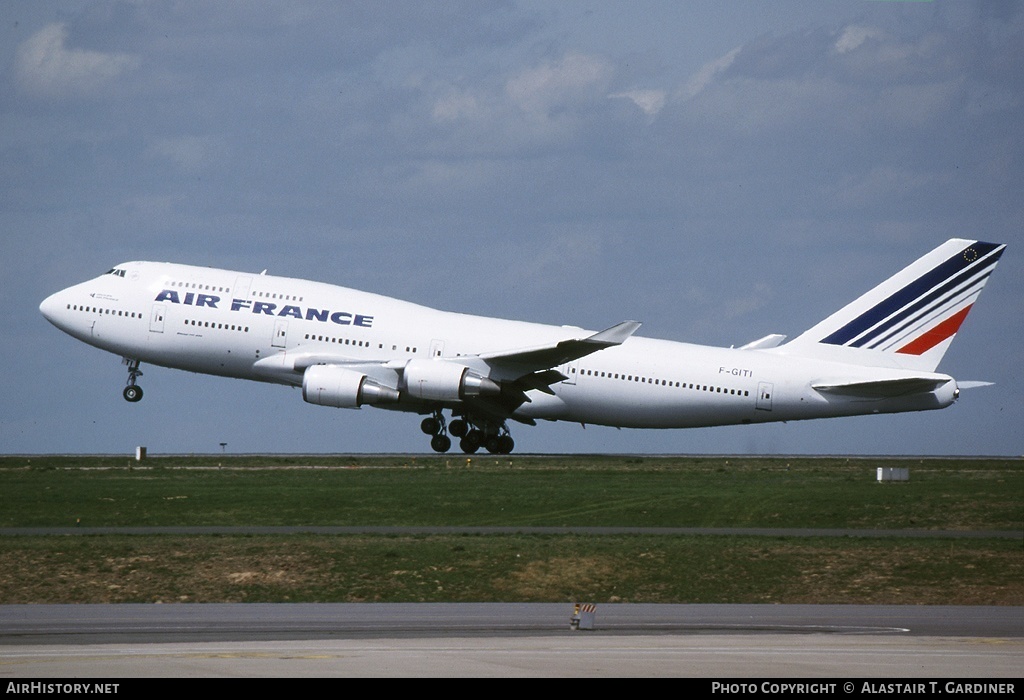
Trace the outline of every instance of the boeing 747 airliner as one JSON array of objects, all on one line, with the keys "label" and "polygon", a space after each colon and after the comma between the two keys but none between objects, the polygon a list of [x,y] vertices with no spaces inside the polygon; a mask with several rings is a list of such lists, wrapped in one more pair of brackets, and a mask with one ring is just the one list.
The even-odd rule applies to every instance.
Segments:
[{"label": "boeing 747 airliner", "polygon": [[939,409],[951,405],[960,394],[956,380],[935,370],[1003,252],[1005,245],[953,238],[786,344],[782,335],[771,335],[738,348],[718,348],[634,336],[641,323],[627,320],[600,332],[451,313],[379,295],[312,281],[168,263],[125,262],[94,279],[57,292],[43,301],[39,310],[57,328],[86,343],[123,357],[129,371],[123,398],[134,403],[142,398],[140,363],[300,387],[304,400],[317,405],[353,409],[367,405],[422,414],[421,428],[437,452],[448,452],[455,436],[464,452],[510,453],[514,447],[508,421],[534,425],[538,419],[633,428],[684,428]]}]

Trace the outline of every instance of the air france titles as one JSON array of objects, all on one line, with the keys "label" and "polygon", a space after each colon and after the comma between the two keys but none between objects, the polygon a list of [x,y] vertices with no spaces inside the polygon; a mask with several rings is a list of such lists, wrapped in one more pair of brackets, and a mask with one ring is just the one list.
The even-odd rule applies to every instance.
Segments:
[{"label": "air france titles", "polygon": [[[345,311],[336,311],[311,307],[305,308],[293,305],[280,306],[276,303],[236,299],[232,299],[230,309],[233,313],[247,311],[253,314],[295,318],[302,320],[328,322],[343,326],[372,327],[374,317],[370,315],[358,314]],[[155,301],[219,309],[220,296],[187,292],[182,299],[177,291],[165,289],[156,296]]]}]

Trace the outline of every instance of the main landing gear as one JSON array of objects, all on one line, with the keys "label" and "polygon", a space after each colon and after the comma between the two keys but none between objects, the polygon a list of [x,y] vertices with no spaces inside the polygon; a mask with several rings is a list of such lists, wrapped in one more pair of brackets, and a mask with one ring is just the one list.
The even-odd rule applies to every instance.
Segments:
[{"label": "main landing gear", "polygon": [[129,376],[127,381],[127,385],[123,391],[123,397],[129,402],[135,403],[141,400],[143,396],[143,389],[136,384],[137,378],[143,374],[139,369],[140,361],[125,357],[124,362],[128,367]]},{"label": "main landing gear", "polygon": [[445,418],[439,409],[433,416],[424,418],[421,424],[421,430],[426,434],[432,436],[431,441],[431,446],[434,451],[441,453],[447,452],[451,447],[451,440],[446,433]]},{"label": "main landing gear", "polygon": [[482,447],[492,454],[510,454],[514,448],[514,442],[504,422],[500,424],[480,421],[470,421],[464,417],[454,418],[447,426],[442,412],[438,410],[433,415],[423,419],[421,429],[424,433],[431,436],[431,446],[434,451],[441,453],[449,451],[453,442],[448,434],[460,439],[459,446],[465,454],[474,454]]}]

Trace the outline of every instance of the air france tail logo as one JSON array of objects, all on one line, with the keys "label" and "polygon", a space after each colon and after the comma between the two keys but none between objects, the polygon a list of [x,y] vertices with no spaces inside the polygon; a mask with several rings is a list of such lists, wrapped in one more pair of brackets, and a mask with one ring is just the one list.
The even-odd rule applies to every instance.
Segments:
[{"label": "air france tail logo", "polygon": [[882,350],[905,354],[920,355],[953,336],[957,331],[1002,254],[1005,245],[977,241],[919,276],[824,338],[821,343]]},{"label": "air france tail logo", "polygon": [[[265,315],[334,323],[342,326],[372,327],[374,317],[370,315],[358,314],[345,311],[336,311],[311,307],[305,308],[292,305],[279,306],[275,303],[237,299],[232,299],[230,308],[231,312],[247,312],[258,315]],[[155,301],[219,309],[221,297],[213,295],[187,292],[182,299],[176,290],[164,289],[156,296]]]}]

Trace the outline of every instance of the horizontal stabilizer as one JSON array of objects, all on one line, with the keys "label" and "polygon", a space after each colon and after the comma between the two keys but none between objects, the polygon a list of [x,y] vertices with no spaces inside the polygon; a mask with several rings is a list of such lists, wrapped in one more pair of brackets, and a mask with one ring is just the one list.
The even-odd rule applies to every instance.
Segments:
[{"label": "horizontal stabilizer", "polygon": [[812,384],[812,388],[822,393],[865,398],[889,398],[924,392],[931,392],[950,381],[950,377],[940,376],[929,376],[925,377],[909,377],[875,380],[842,382],[838,383],[820,383]]},{"label": "horizontal stabilizer", "polygon": [[970,380],[965,381],[958,381],[957,385],[961,389],[969,389],[985,387],[994,385],[994,382]]}]

